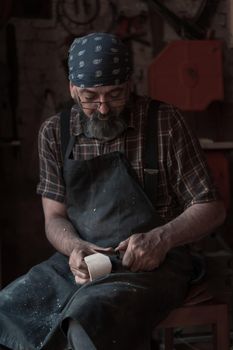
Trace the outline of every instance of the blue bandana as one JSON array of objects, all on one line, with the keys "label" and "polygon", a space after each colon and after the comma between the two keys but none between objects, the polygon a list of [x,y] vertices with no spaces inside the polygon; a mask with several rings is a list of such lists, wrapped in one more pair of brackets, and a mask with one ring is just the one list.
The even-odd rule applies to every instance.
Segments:
[{"label": "blue bandana", "polygon": [[70,48],[68,61],[69,71],[69,80],[75,85],[81,88],[90,87],[117,85],[124,83],[129,79],[132,71],[132,67],[129,52],[126,46],[115,35],[107,33],[92,33],[74,40]]}]

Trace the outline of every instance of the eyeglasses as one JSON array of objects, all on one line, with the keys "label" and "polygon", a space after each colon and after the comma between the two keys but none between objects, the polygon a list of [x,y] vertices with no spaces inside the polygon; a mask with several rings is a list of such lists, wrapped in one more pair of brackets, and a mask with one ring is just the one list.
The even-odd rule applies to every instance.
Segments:
[{"label": "eyeglasses", "polygon": [[98,110],[101,106],[102,104],[106,104],[109,108],[114,107],[119,107],[124,105],[126,100],[126,97],[121,97],[123,98],[114,99],[101,102],[102,101],[84,102],[79,99],[81,106],[82,104],[83,109],[92,110]]}]

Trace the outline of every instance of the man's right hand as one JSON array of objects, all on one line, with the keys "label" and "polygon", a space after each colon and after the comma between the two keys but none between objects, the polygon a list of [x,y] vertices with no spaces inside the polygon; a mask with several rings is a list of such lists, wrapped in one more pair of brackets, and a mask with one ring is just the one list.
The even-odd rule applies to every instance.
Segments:
[{"label": "man's right hand", "polygon": [[75,277],[75,279],[76,283],[80,284],[84,284],[90,280],[90,278],[86,263],[85,264],[84,257],[85,257],[92,254],[99,253],[109,253],[114,252],[113,248],[106,248],[100,247],[94,244],[90,243],[80,240],[80,242],[75,246],[70,255],[69,261],[69,265],[72,272]]},{"label": "man's right hand", "polygon": [[77,283],[83,284],[89,281],[89,275],[87,267],[83,257],[99,252],[100,253],[114,253],[113,248],[104,248],[88,242],[82,240],[78,235],[78,234],[70,221],[68,220],[67,215],[66,205],[62,203],[56,201],[45,197],[42,197],[43,208],[45,217],[45,221],[46,233],[48,239],[55,249],[65,255],[69,256],[69,262],[70,268],[74,276]]}]

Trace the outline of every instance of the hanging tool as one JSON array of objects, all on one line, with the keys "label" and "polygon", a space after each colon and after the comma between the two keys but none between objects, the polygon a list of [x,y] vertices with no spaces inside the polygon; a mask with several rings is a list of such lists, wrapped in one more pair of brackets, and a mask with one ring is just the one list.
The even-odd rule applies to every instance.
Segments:
[{"label": "hanging tool", "polygon": [[174,29],[180,36],[190,39],[202,39],[206,38],[206,30],[202,28],[194,23],[191,23],[187,20],[179,18],[179,17],[158,0],[148,0],[154,10],[164,18]]}]

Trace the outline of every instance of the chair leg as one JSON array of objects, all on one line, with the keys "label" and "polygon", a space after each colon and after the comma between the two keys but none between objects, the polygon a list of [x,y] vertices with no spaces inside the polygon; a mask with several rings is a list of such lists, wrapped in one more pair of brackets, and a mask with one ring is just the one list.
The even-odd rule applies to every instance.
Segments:
[{"label": "chair leg", "polygon": [[173,332],[173,328],[165,328],[164,333],[164,342],[165,350],[173,350],[174,346]]},{"label": "chair leg", "polygon": [[218,319],[216,323],[212,325],[213,333],[213,349],[216,350],[229,350],[230,348],[230,343],[229,324],[228,313],[227,306],[226,305],[222,305],[218,307],[220,308],[218,315]]}]

